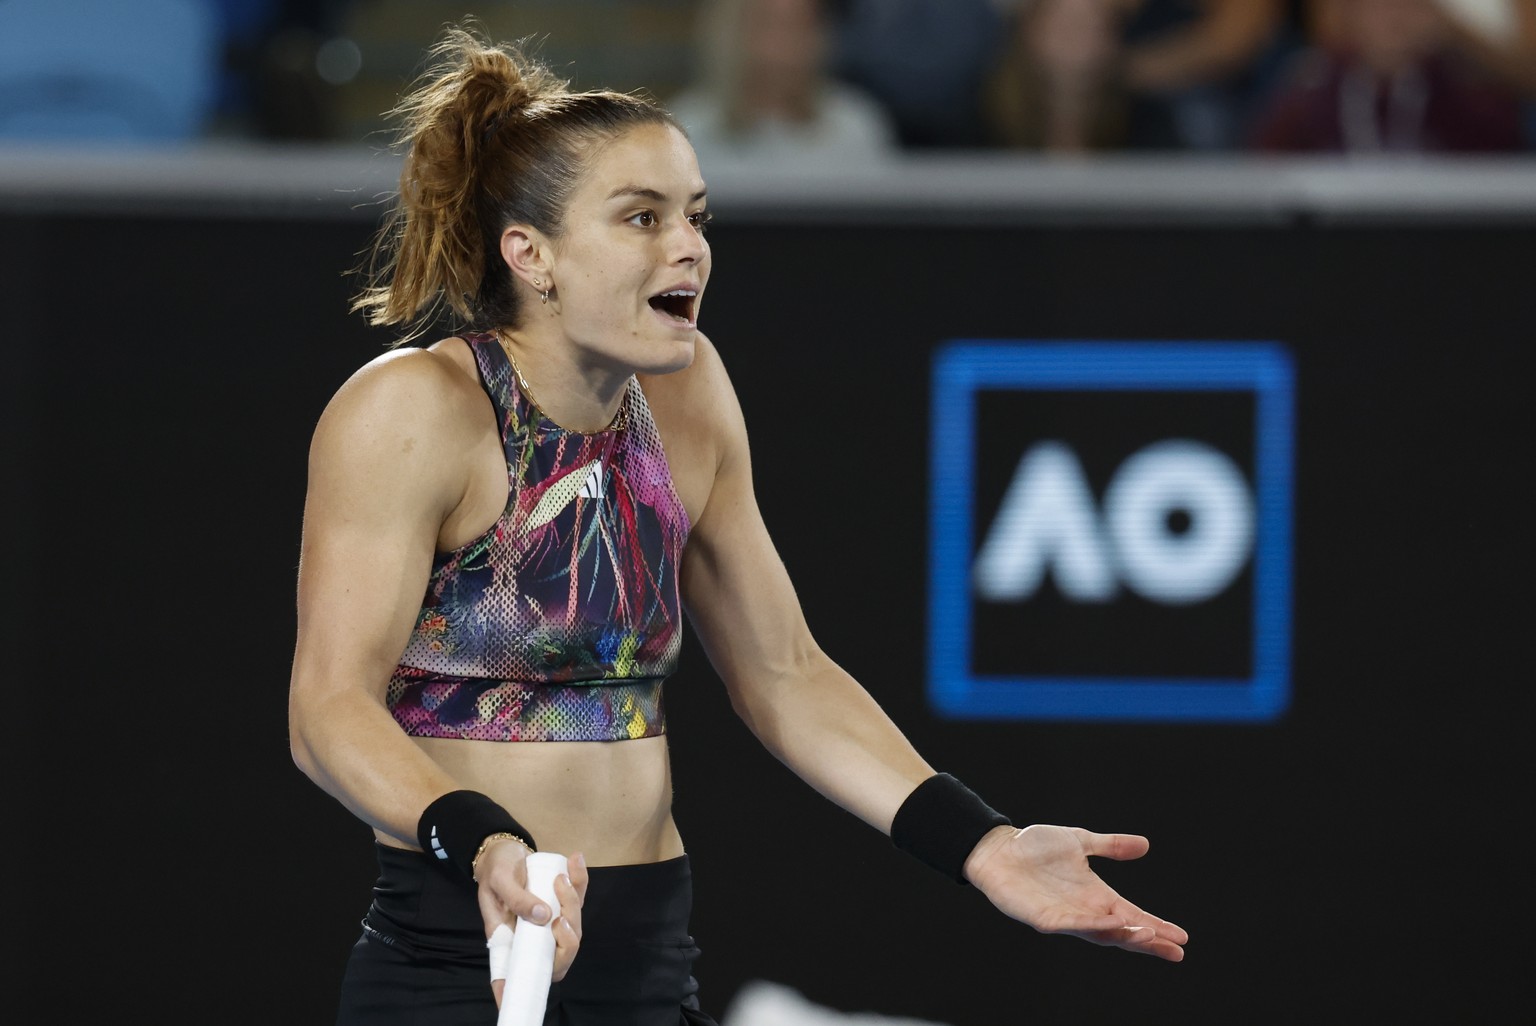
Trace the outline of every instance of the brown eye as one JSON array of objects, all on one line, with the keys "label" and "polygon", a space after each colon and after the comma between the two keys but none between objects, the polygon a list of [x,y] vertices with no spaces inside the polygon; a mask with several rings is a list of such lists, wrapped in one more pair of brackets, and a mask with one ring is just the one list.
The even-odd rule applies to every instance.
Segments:
[{"label": "brown eye", "polygon": [[707,225],[712,221],[713,215],[707,211],[702,211],[688,216],[688,219],[691,225],[702,234],[706,229]]},{"label": "brown eye", "polygon": [[638,227],[647,228],[655,226],[656,222],[656,217],[654,213],[650,211],[643,211],[631,216],[630,221],[637,223]]}]

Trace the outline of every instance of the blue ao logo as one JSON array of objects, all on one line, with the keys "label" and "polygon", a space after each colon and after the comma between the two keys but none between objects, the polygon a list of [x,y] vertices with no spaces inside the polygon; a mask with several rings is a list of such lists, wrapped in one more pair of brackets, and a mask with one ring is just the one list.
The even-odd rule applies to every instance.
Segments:
[{"label": "blue ao logo", "polygon": [[930,640],[928,694],[935,711],[954,718],[1263,720],[1279,717],[1288,702],[1293,370],[1285,350],[1274,343],[954,342],[941,348],[935,359],[930,527]]}]

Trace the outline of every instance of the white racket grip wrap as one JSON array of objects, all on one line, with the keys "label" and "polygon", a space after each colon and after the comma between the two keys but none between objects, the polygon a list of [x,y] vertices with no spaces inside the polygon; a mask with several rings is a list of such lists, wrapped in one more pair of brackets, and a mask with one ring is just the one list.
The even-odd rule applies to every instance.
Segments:
[{"label": "white racket grip wrap", "polygon": [[507,976],[511,953],[511,948],[514,934],[512,928],[507,923],[501,923],[493,932],[487,943],[489,951],[490,975],[491,981],[504,980]]},{"label": "white racket grip wrap", "polygon": [[546,852],[529,853],[526,862],[529,890],[552,910],[549,924],[539,925],[520,917],[509,948],[506,976],[497,1026],[542,1026],[551,983],[556,946],[551,927],[560,910],[554,887],[556,879],[567,872],[567,858],[563,855]]}]

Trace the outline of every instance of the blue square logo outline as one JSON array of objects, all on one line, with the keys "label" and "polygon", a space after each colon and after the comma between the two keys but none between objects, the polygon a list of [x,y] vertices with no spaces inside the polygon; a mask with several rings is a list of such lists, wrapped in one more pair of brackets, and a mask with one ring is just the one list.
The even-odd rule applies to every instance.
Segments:
[{"label": "blue square logo outline", "polygon": [[[931,393],[928,701],[935,712],[949,719],[1179,721],[1271,721],[1280,719],[1290,704],[1292,531],[1295,372],[1289,352],[1278,341],[1204,342],[957,339],[942,343],[934,354]],[[1255,395],[1255,527],[1252,666],[1247,679],[1226,680],[1138,677],[976,676],[970,670],[976,392],[984,387],[1038,390],[1249,391]]]}]

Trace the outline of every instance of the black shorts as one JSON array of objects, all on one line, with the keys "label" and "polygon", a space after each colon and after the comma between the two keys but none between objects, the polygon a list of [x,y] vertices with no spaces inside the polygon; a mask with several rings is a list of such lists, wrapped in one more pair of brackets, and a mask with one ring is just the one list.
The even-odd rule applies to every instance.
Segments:
[{"label": "black shorts", "polygon": [[[343,979],[338,1026],[495,1026],[497,1012],[491,986],[484,928],[473,885],[450,878],[419,852],[375,844],[381,869],[361,936],[353,949]],[[687,932],[691,903],[691,876],[687,855],[661,863],[591,868],[582,915],[583,934],[580,950],[565,979],[552,985],[544,1026],[718,1026],[700,1010],[691,965],[700,952]]]}]

